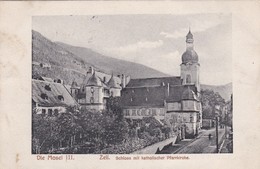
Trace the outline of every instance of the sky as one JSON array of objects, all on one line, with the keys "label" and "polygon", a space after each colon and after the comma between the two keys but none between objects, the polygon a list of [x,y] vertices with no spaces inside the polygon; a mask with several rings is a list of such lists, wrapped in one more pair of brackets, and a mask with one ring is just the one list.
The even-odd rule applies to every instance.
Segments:
[{"label": "sky", "polygon": [[226,84],[232,81],[232,14],[204,14],[182,15],[157,15],[117,15],[73,16],[34,16],[32,20],[32,29],[40,33],[52,41],[57,41],[76,46],[86,47],[110,57],[125,60],[142,64],[155,69],[172,76],[180,76],[180,71],[181,57],[186,49],[185,37],[190,29],[194,36],[194,48],[199,57],[200,69],[200,80],[202,84],[219,85]]}]

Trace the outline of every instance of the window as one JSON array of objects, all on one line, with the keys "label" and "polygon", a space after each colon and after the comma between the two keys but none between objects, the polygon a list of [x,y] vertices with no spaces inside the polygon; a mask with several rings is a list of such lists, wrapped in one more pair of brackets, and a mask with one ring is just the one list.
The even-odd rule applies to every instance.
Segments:
[{"label": "window", "polygon": [[190,115],[190,122],[193,122],[193,117],[194,116]]},{"label": "window", "polygon": [[93,95],[94,91],[94,88],[92,86],[91,88],[91,92]]},{"label": "window", "polygon": [[94,97],[90,97],[90,103],[94,103]]},{"label": "window", "polygon": [[186,77],[186,83],[191,83],[191,75],[187,74]]},{"label": "window", "polygon": [[163,116],[164,114],[164,109],[160,109],[160,116]]},{"label": "window", "polygon": [[145,100],[146,100],[146,103],[148,101],[147,96]]},{"label": "window", "polygon": [[62,95],[58,95],[58,99],[61,101],[64,101],[64,97]]},{"label": "window", "polygon": [[132,111],[132,116],[136,116],[137,114],[136,115],[136,110],[134,108]]},{"label": "window", "polygon": [[132,103],[133,99],[133,98],[130,99]]},{"label": "window", "polygon": [[52,116],[52,109],[48,109],[48,115],[51,116]]},{"label": "window", "polygon": [[45,89],[48,91],[51,91],[51,89],[50,85],[45,85]]},{"label": "window", "polygon": [[55,109],[54,111],[54,115],[57,116],[58,116],[58,109]]},{"label": "window", "polygon": [[42,93],[41,96],[42,99],[48,100],[48,96],[44,93]]},{"label": "window", "polygon": [[130,116],[130,112],[127,108],[126,112],[126,116]]},{"label": "window", "polygon": [[46,115],[46,109],[42,109],[42,114],[45,115]]},{"label": "window", "polygon": [[156,109],[152,109],[152,115],[155,116],[156,116]]}]

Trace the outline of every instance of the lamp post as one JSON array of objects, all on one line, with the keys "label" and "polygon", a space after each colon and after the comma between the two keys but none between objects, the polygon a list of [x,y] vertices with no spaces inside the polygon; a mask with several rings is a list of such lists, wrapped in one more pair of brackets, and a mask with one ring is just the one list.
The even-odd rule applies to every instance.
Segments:
[{"label": "lamp post", "polygon": [[219,111],[220,106],[218,105],[216,105],[215,108],[215,121],[216,125],[215,123],[216,129],[216,153],[220,152],[219,151],[218,138],[218,125]]}]

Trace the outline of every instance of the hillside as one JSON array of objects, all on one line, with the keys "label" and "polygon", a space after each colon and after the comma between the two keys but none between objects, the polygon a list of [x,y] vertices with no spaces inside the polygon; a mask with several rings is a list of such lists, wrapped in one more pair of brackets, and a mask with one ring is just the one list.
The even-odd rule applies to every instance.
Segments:
[{"label": "hillside", "polygon": [[139,64],[132,62],[116,59],[111,57],[105,56],[90,49],[82,47],[79,47],[73,46],[59,42],[55,42],[72,53],[78,56],[86,62],[96,66],[97,67],[103,70],[103,71],[111,74],[113,72],[117,74],[122,74],[130,75],[132,79],[133,78],[142,78],[157,77],[161,77],[170,76],[168,75],[160,72],[154,69],[145,66],[141,64]]},{"label": "hillside", "polygon": [[216,86],[214,85],[207,85],[201,84],[201,89],[204,90],[209,89],[207,90],[212,90],[216,93],[217,91],[225,100],[226,101],[230,100],[230,97],[232,93],[232,83],[227,83],[229,84]]},{"label": "hillside", "polygon": [[121,60],[116,59],[102,55],[87,48],[75,47],[65,44],[52,42],[52,41],[46,38],[38,32],[33,30],[32,33],[32,61],[40,63],[46,63],[51,65],[51,69],[47,69],[37,66],[33,65],[33,75],[37,74],[53,78],[60,78],[65,80],[65,84],[71,84],[74,78],[77,83],[82,83],[84,76],[89,66],[93,66],[97,70],[109,74],[113,73],[116,74],[124,74],[129,75],[133,78],[152,77],[168,76],[160,72],[151,68],[147,67],[143,65]]}]

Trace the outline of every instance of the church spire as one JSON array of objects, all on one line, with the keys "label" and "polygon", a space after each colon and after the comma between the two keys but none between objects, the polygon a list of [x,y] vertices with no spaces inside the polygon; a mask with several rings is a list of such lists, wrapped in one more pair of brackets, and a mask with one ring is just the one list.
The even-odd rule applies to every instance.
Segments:
[{"label": "church spire", "polygon": [[189,31],[187,35],[186,36],[186,44],[187,50],[192,49],[193,49],[193,41],[194,43],[193,34],[191,32],[190,28],[189,26]]}]

